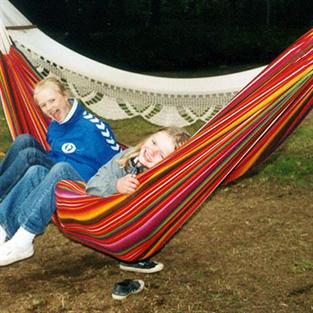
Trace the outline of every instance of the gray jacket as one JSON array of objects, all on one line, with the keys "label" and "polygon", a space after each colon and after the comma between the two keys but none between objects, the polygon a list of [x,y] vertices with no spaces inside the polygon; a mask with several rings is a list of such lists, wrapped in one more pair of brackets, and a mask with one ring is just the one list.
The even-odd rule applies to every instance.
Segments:
[{"label": "gray jacket", "polygon": [[105,197],[117,192],[116,187],[116,183],[118,179],[128,174],[133,173],[135,174],[138,173],[138,167],[136,167],[130,159],[128,168],[127,172],[124,167],[123,169],[117,161],[119,159],[131,148],[123,151],[115,155],[111,160],[101,167],[98,171],[88,182],[86,188],[86,193],[97,196]]}]

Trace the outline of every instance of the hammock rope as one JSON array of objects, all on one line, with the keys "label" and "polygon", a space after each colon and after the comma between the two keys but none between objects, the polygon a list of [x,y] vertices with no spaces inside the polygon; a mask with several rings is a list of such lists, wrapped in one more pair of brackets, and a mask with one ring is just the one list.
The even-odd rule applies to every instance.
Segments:
[{"label": "hammock rope", "polygon": [[[188,143],[177,150],[168,158],[153,168],[139,175],[140,186],[134,194],[130,195],[117,194],[104,198],[87,195],[84,190],[85,184],[80,182],[60,181],[56,189],[57,211],[52,219],[62,233],[74,240],[121,260],[134,261],[150,257],[164,246],[188,220],[201,205],[221,184],[226,184],[243,175],[270,155],[291,133],[312,109],[313,105],[313,29],[311,29],[284,52],[257,76],[222,109],[197,132]],[[7,120],[13,137],[22,132],[31,133],[44,144],[47,123],[32,99],[32,90],[35,84],[41,77],[15,46],[11,45],[10,49],[1,55],[1,98]]]}]

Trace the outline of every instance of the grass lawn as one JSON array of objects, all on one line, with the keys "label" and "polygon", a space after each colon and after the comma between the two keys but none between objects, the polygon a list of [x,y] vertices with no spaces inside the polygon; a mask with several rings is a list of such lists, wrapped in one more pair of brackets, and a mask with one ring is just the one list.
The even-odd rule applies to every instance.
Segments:
[{"label": "grass lawn", "polygon": [[[154,258],[165,264],[164,270],[157,274],[143,275],[120,271],[114,259],[70,240],[61,234],[53,224],[49,225],[44,234],[35,238],[35,254],[32,258],[1,269],[0,292],[0,313],[16,312],[77,313],[123,312],[162,313],[302,313],[312,312],[313,294],[312,274],[313,270],[313,200],[312,196],[313,178],[313,114],[311,114],[287,141],[258,169],[228,186],[217,190],[199,209],[189,221]],[[141,136],[157,128],[139,118],[129,120],[110,122],[119,140],[128,144],[134,144]],[[129,278],[145,280],[145,288],[140,294],[131,296],[122,302],[112,300],[111,291],[114,283]],[[5,152],[10,142],[1,115],[1,137],[0,150]]]},{"label": "grass lawn", "polygon": [[0,105],[0,158],[2,158],[4,154],[7,150],[12,141],[11,138],[4,115],[1,104]]},{"label": "grass lawn", "polygon": [[[119,142],[127,145],[127,146],[136,144],[139,140],[158,130],[161,127],[152,124],[140,117],[134,117],[134,118],[122,120],[106,120],[111,126]],[[0,159],[2,156],[6,152],[12,141],[3,112],[1,105],[0,108],[0,139],[1,137],[0,146]],[[185,129],[191,134],[192,134],[203,125],[200,121],[190,126]]]},{"label": "grass lawn", "polygon": [[[313,130],[312,123],[308,122],[312,119],[312,113],[306,120],[282,146],[282,147],[271,156],[259,169],[260,174],[264,180],[271,179],[275,179],[280,182],[296,184],[301,186],[306,185],[311,178],[313,170]],[[142,138],[158,130],[160,127],[152,124],[140,117],[134,117],[134,118],[122,120],[108,120],[119,142],[127,145],[127,146],[136,144]],[[0,158],[2,158],[10,145],[12,141],[3,112],[2,107],[0,107]],[[191,135],[202,126],[201,121],[186,128]]]}]

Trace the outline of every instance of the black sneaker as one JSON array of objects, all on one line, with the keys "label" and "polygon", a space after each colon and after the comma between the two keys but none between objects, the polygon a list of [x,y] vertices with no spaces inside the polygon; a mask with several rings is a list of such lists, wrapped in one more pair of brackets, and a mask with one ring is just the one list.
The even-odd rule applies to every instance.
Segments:
[{"label": "black sneaker", "polygon": [[138,293],[144,289],[144,282],[141,280],[135,280],[127,279],[120,282],[115,283],[112,290],[112,295],[113,299],[118,300],[122,300],[129,296],[129,295]]},{"label": "black sneaker", "polygon": [[137,272],[142,273],[153,273],[160,272],[164,267],[165,266],[161,263],[148,260],[144,260],[146,261],[141,261],[134,263],[122,263],[122,261],[119,265],[120,269],[127,271]]}]

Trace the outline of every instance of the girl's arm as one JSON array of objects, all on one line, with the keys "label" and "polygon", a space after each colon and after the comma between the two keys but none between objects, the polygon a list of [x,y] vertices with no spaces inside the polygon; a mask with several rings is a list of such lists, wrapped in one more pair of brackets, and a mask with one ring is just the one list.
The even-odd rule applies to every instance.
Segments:
[{"label": "girl's arm", "polygon": [[121,177],[125,176],[127,174],[125,170],[121,168],[117,161],[121,156],[121,152],[114,157],[110,161],[100,168],[96,174],[88,181],[86,188],[86,192],[89,194],[102,197],[110,195],[117,192],[116,185],[117,180]]}]

